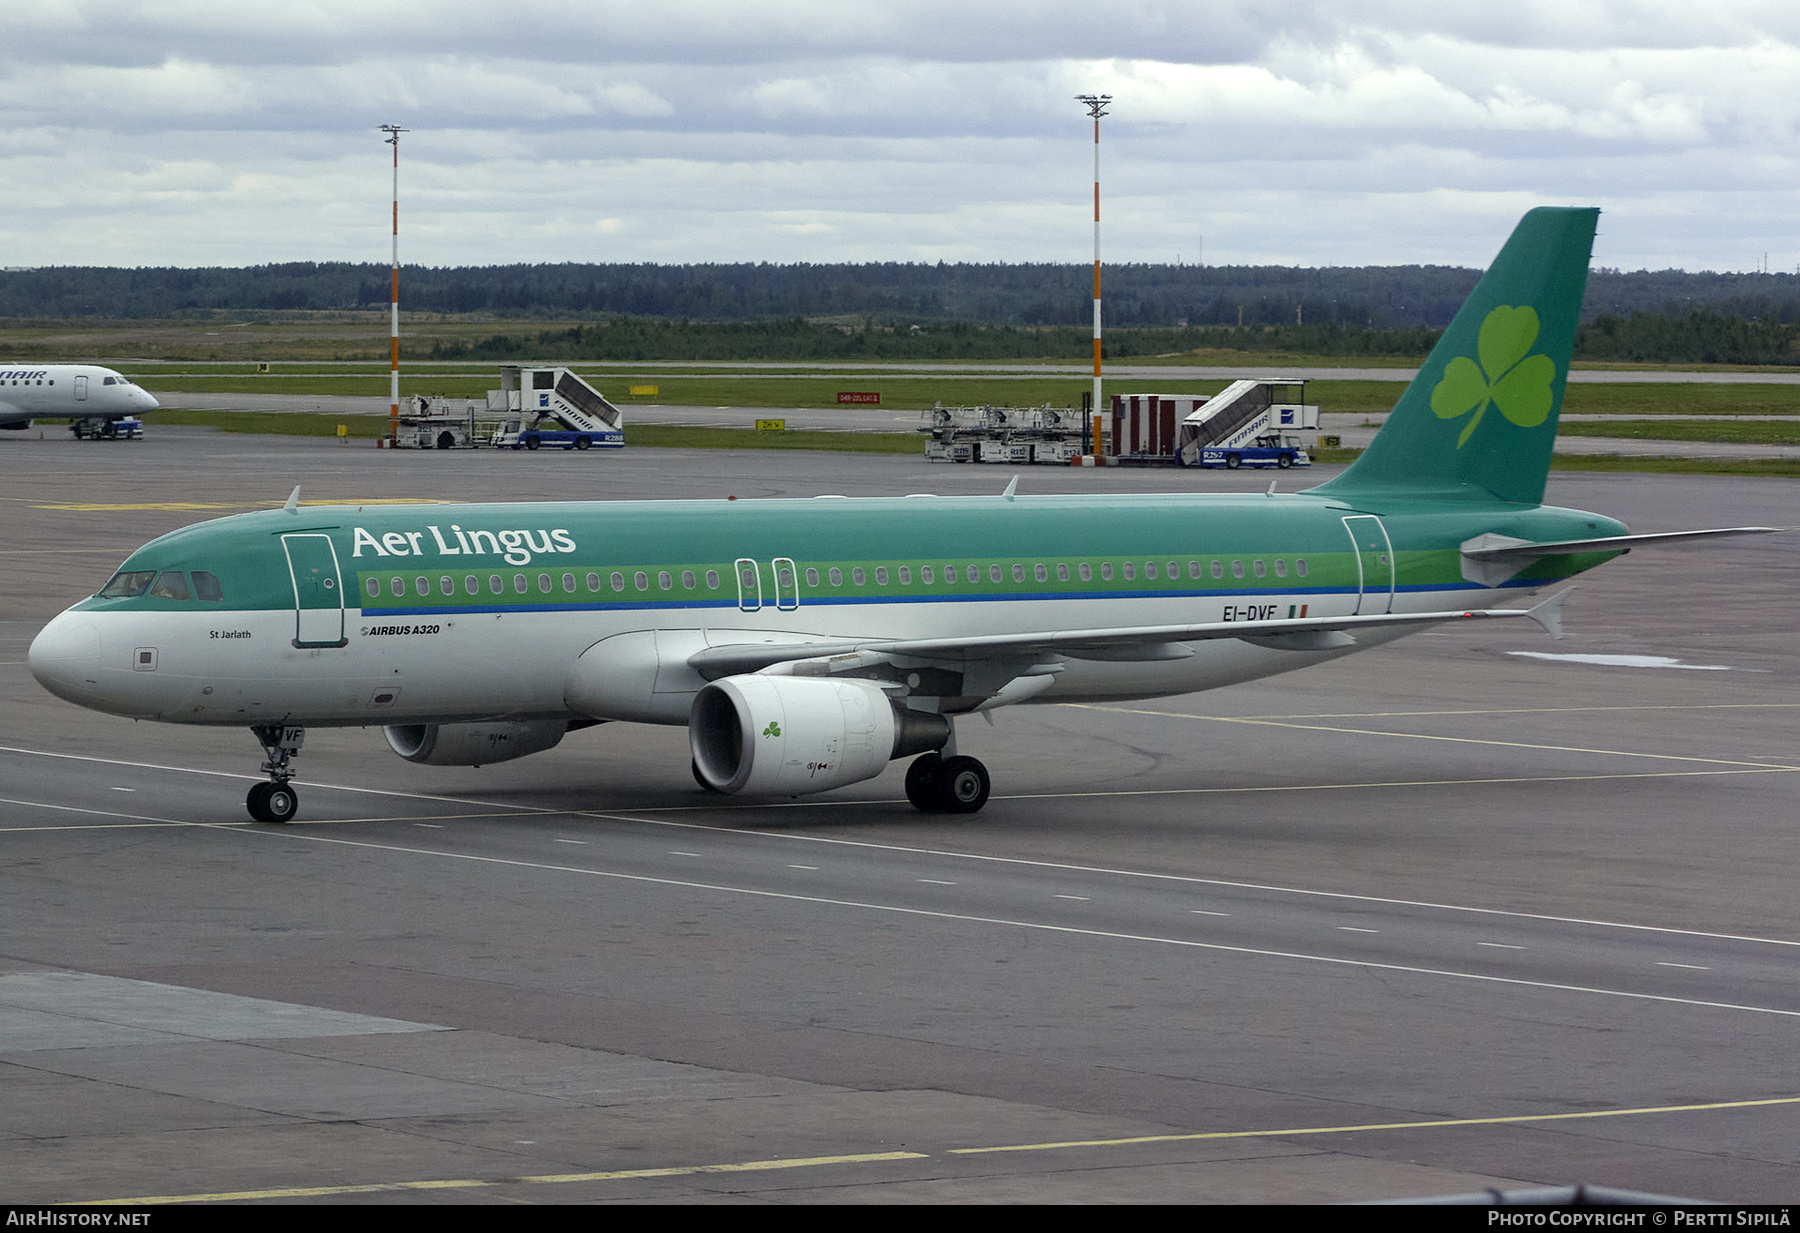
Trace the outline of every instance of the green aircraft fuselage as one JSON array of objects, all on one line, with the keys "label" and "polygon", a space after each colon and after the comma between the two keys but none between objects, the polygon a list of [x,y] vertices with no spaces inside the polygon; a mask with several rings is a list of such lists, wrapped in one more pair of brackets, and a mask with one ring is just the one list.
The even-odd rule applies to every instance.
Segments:
[{"label": "green aircraft fuselage", "polygon": [[[607,719],[689,724],[697,779],[716,790],[795,794],[870,778],[891,758],[924,751],[907,789],[920,808],[978,808],[987,795],[986,769],[953,754],[955,715],[1028,702],[1139,698],[1210,688],[1320,663],[1442,621],[1526,615],[1496,604],[1572,576],[1634,546],[1617,520],[1541,504],[1597,211],[1540,209],[1527,214],[1361,459],[1329,482],[1296,494],[677,501],[287,508],[208,522],[161,537],[134,553],[104,589],[54,620],[31,647],[31,670],[49,690],[87,707],[166,722],[251,725],[269,753],[275,805],[252,794],[253,815],[292,816],[287,764],[305,725],[382,725],[395,752],[418,762],[471,765],[548,749],[571,727]],[[1561,597],[1530,614],[1554,631]]]}]

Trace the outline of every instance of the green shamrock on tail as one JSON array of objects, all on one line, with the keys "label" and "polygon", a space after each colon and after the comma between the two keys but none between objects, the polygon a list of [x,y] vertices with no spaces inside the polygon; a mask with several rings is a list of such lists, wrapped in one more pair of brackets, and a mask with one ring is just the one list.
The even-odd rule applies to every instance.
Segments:
[{"label": "green shamrock on tail", "polygon": [[777,721],[771,721],[760,734],[766,737],[779,737],[781,733],[779,725]]},{"label": "green shamrock on tail", "polygon": [[1451,360],[1431,395],[1431,409],[1440,418],[1451,419],[1475,412],[1457,440],[1458,450],[1469,440],[1491,401],[1510,422],[1521,427],[1533,427],[1545,421],[1552,408],[1551,384],[1556,373],[1554,361],[1542,354],[1527,355],[1539,332],[1539,317],[1533,308],[1499,305],[1483,320],[1478,337],[1479,365],[1463,355]]}]

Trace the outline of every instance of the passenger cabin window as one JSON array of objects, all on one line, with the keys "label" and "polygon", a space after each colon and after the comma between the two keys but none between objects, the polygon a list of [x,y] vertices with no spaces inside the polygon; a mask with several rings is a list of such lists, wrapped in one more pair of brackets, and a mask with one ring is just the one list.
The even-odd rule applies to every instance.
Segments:
[{"label": "passenger cabin window", "polygon": [[193,571],[191,575],[195,597],[202,602],[220,602],[223,597],[221,584],[215,575],[206,571]]},{"label": "passenger cabin window", "polygon": [[156,571],[120,571],[114,576],[99,593],[100,598],[133,598],[142,596],[156,577]]}]

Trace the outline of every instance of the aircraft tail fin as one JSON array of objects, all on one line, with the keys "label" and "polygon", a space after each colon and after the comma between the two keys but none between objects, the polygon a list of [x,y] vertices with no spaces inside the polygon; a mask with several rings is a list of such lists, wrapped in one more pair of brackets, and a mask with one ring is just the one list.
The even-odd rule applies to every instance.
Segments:
[{"label": "aircraft tail fin", "polygon": [[1599,211],[1592,208],[1536,208],[1525,215],[1406,390],[1367,450],[1346,471],[1313,491],[1345,498],[1382,493],[1452,496],[1536,504],[1543,498]]}]

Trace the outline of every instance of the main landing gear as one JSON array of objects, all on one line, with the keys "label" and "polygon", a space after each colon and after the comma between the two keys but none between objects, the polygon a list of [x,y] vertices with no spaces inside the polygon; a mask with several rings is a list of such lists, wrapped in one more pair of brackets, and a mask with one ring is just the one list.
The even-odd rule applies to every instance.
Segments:
[{"label": "main landing gear", "polygon": [[250,817],[259,822],[284,823],[291,821],[297,813],[298,797],[290,782],[293,772],[290,766],[290,759],[299,752],[304,740],[304,728],[296,726],[263,725],[253,726],[251,730],[263,747],[266,758],[260,769],[270,776],[270,782],[260,783],[251,788],[245,800]]},{"label": "main landing gear", "polygon": [[968,814],[978,812],[987,802],[990,792],[990,777],[984,765],[974,757],[960,756],[942,757],[937,751],[919,756],[908,768],[905,784],[908,800],[920,811]]}]

